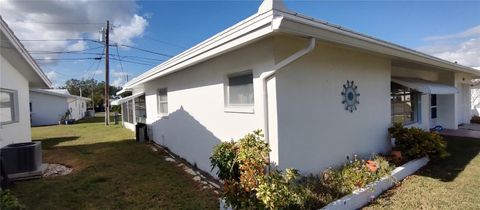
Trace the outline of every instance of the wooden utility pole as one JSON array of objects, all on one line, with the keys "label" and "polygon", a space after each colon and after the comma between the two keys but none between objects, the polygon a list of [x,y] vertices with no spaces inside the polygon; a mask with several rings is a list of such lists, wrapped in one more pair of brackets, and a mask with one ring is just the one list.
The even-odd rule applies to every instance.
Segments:
[{"label": "wooden utility pole", "polygon": [[109,27],[109,22],[107,19],[106,28],[104,31],[105,33],[105,95],[104,99],[105,103],[105,125],[109,126],[109,120],[110,122],[109,115],[109,111],[110,107],[109,102],[109,33],[110,25]]}]

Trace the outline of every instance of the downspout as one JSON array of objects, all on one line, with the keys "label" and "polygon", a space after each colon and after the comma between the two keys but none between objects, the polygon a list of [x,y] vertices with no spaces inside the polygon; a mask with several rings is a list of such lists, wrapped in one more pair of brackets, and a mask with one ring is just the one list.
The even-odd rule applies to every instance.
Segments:
[{"label": "downspout", "polygon": [[298,51],[285,59],[274,65],[273,69],[269,72],[261,76],[263,85],[264,99],[263,97],[264,105],[264,126],[265,140],[268,144],[269,142],[269,130],[268,109],[268,91],[267,84],[268,80],[274,77],[276,73],[280,71],[284,67],[300,58],[305,55],[311,52],[315,47],[316,43],[316,39],[314,38],[310,38],[309,45],[304,48]]}]

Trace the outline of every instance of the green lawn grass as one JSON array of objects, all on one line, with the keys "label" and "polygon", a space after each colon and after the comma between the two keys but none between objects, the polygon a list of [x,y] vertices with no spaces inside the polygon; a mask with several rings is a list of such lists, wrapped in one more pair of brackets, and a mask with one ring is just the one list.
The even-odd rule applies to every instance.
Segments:
[{"label": "green lawn grass", "polygon": [[36,141],[42,141],[44,162],[65,164],[73,168],[73,173],[66,176],[45,178],[34,180],[18,182],[11,188],[13,192],[28,209],[218,209],[218,203],[217,196],[210,190],[205,190],[180,168],[173,163],[164,160],[163,154],[153,152],[149,146],[135,142],[133,133],[119,125],[104,126],[103,118],[97,117],[72,125],[62,125],[39,127],[32,128],[32,138]]},{"label": "green lawn grass", "polygon": [[371,205],[364,209],[480,209],[480,139],[475,139],[451,137],[446,138],[448,144],[447,149],[452,155],[443,160],[433,160],[424,168],[414,175],[409,177],[398,186],[390,190],[385,193]]}]

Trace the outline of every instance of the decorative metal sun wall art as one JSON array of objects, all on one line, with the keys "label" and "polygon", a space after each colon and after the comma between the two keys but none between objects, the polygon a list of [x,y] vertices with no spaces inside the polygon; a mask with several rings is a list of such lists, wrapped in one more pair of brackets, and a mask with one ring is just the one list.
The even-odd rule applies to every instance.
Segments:
[{"label": "decorative metal sun wall art", "polygon": [[354,81],[351,81],[347,80],[347,83],[343,85],[343,90],[341,94],[343,96],[343,100],[342,102],[345,106],[345,110],[352,112],[357,110],[357,104],[359,104],[359,99],[358,99],[360,95],[358,92],[357,88],[358,88],[355,84],[354,86]]}]

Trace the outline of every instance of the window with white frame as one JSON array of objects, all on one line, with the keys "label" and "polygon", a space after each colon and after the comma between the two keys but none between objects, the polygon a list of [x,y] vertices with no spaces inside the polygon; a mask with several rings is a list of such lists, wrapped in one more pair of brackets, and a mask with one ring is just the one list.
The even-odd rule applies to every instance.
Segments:
[{"label": "window with white frame", "polygon": [[228,83],[226,89],[227,92],[226,97],[226,106],[253,106],[254,102],[253,75],[254,74],[250,71],[234,74],[228,76]]},{"label": "window with white frame", "polygon": [[159,89],[157,93],[157,99],[158,113],[162,115],[167,114],[168,114],[168,92],[167,88],[161,88],[163,89]]},{"label": "window with white frame", "polygon": [[18,122],[18,120],[17,91],[13,90],[5,89],[0,89],[0,125],[4,125],[13,123]]},{"label": "window with white frame", "polygon": [[431,113],[430,112],[431,119],[436,119],[437,117],[437,96],[436,94],[432,94],[430,97],[430,103],[431,101],[430,105]]},{"label": "window with white frame", "polygon": [[400,123],[405,125],[414,123],[419,121],[420,111],[419,107],[420,99],[420,93],[413,90],[409,88],[393,82],[391,84],[391,119],[392,123]]}]

